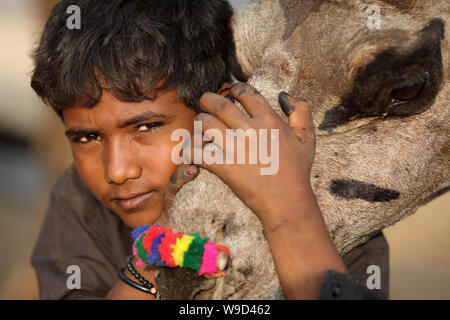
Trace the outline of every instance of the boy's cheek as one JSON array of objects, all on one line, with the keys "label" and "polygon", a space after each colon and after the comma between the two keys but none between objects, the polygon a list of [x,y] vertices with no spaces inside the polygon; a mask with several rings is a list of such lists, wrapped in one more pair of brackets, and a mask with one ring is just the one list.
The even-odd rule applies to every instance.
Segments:
[{"label": "boy's cheek", "polygon": [[107,203],[107,199],[108,189],[106,181],[104,179],[103,172],[100,170],[87,166],[88,168],[75,162],[75,166],[76,166],[81,177],[86,186],[93,195],[108,208],[111,206]]},{"label": "boy's cheek", "polygon": [[93,194],[98,194],[100,193],[95,191],[96,188],[100,188],[102,184],[106,182],[104,178],[104,172],[103,168],[102,163],[97,160],[96,161],[97,157],[90,157],[83,153],[76,150],[72,150],[73,157],[75,166],[83,180]]},{"label": "boy's cheek", "polygon": [[89,157],[82,153],[80,153],[75,150],[73,153],[74,164],[84,183],[89,190],[94,196],[98,200],[106,207],[111,210],[115,211],[112,207],[108,197],[109,193],[109,186],[104,177],[104,169],[101,163],[95,160],[95,158]]}]

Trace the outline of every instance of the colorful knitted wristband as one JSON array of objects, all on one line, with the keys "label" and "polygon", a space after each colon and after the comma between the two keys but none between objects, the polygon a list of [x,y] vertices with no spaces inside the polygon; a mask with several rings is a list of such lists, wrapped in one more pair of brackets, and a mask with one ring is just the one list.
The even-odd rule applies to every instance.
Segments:
[{"label": "colorful knitted wristband", "polygon": [[[145,225],[137,228],[132,232],[133,244],[133,254],[138,260],[136,265],[141,265],[146,264],[164,267],[181,267],[195,270],[200,275],[220,276],[224,275],[223,270],[226,265],[226,261],[229,255],[229,251],[227,247],[213,243],[209,238],[202,238],[196,233],[190,235],[177,233],[173,233],[172,229],[159,226],[160,225]],[[225,255],[225,257],[221,259]]]}]

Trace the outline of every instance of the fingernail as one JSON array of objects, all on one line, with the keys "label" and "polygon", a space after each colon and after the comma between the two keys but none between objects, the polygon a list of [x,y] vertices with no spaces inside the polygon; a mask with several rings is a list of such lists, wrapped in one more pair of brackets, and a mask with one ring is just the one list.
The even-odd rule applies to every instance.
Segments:
[{"label": "fingernail", "polygon": [[288,116],[293,112],[295,111],[295,107],[290,103],[289,99],[291,96],[285,92],[280,92],[278,97],[278,101],[283,112]]},{"label": "fingernail", "polygon": [[183,180],[189,180],[192,176],[190,169],[190,167],[186,169],[184,169],[182,174],[183,176]]}]

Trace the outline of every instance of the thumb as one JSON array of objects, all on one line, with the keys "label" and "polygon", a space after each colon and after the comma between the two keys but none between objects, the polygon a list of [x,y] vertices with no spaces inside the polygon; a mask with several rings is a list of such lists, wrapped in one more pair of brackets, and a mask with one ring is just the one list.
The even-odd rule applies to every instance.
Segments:
[{"label": "thumb", "polygon": [[166,211],[170,209],[177,193],[185,184],[191,181],[198,175],[199,171],[198,167],[194,165],[182,165],[177,168],[171,176],[166,188],[165,201],[165,207]]},{"label": "thumb", "polygon": [[308,136],[314,135],[312,117],[310,106],[306,101],[298,100],[288,94],[284,92],[280,92],[278,99],[280,106],[282,110],[288,117],[288,125],[291,129],[296,135],[299,140],[304,141],[306,140]]}]

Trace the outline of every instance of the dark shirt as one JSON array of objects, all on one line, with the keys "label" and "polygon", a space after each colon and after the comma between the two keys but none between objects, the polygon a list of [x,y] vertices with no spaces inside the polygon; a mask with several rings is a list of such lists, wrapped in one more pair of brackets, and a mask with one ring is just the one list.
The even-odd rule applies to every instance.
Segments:
[{"label": "dark shirt", "polygon": [[[37,274],[41,299],[103,299],[119,279],[118,272],[126,263],[131,251],[131,230],[123,223],[119,217],[100,203],[86,187],[73,164],[63,174],[52,189],[46,214],[36,243],[31,256],[31,263]],[[380,292],[371,292],[377,295],[384,295],[387,299],[388,285],[388,245],[382,233],[363,245],[351,251],[343,259],[353,279],[349,277],[343,278],[353,281],[355,290],[364,290],[367,277],[366,268],[372,264],[380,265],[381,270],[382,286]],[[72,265],[78,266],[81,272],[80,277],[81,282],[80,289],[69,289],[66,282],[71,275],[67,268]],[[329,290],[333,299],[337,289],[332,284]],[[327,284],[329,271],[324,278],[322,285]],[[343,294],[339,297],[347,297]]]}]

